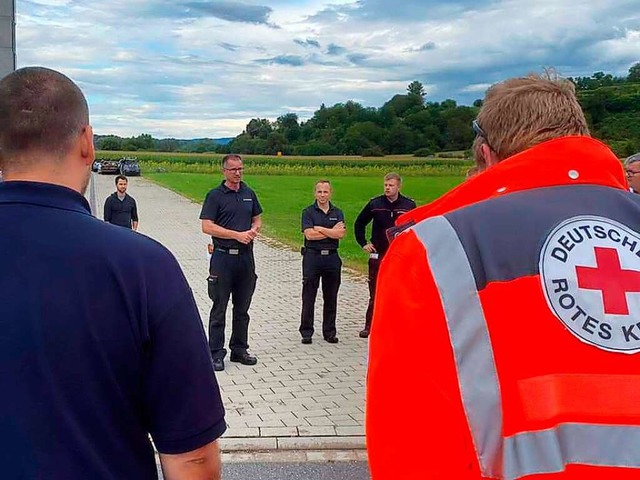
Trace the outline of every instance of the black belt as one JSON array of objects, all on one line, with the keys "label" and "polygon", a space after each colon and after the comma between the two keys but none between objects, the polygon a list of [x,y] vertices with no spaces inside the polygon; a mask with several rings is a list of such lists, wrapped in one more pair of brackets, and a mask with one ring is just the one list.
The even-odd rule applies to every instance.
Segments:
[{"label": "black belt", "polygon": [[306,248],[305,253],[309,252],[314,254],[319,255],[325,256],[337,253],[337,249],[316,249]]},{"label": "black belt", "polygon": [[240,249],[234,248],[230,249],[226,249],[218,247],[214,249],[214,253],[218,251],[231,255],[240,255],[245,254],[249,252],[249,250],[245,249]]}]

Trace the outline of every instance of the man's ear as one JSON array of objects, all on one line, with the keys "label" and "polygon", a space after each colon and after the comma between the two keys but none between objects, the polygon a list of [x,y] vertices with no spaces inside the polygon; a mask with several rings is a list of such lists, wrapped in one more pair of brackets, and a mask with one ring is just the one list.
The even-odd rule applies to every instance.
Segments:
[{"label": "man's ear", "polygon": [[497,164],[499,160],[496,153],[485,143],[480,146],[482,155],[485,161],[486,167],[487,169]]},{"label": "man's ear", "polygon": [[95,152],[93,131],[91,126],[87,125],[84,129],[81,135],[80,142],[80,152],[83,159],[86,165],[91,165],[95,159]]}]

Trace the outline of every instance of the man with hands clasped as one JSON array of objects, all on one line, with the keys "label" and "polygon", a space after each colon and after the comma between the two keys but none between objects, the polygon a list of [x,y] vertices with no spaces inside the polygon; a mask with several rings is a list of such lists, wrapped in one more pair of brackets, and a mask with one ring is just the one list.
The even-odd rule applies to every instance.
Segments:
[{"label": "man with hands clasped", "polygon": [[212,237],[214,250],[210,262],[210,274],[208,278],[208,293],[213,303],[210,314],[209,333],[209,343],[215,370],[219,371],[224,370],[224,359],[227,352],[224,347],[225,323],[227,304],[231,296],[233,303],[233,315],[232,332],[229,345],[231,351],[230,360],[246,365],[256,365],[257,358],[248,352],[248,327],[250,318],[248,312],[256,285],[255,263],[253,253],[253,241],[260,230],[262,209],[255,193],[242,181],[243,163],[241,155],[231,154],[225,156],[222,161],[223,182],[207,194],[201,212],[202,232]]}]

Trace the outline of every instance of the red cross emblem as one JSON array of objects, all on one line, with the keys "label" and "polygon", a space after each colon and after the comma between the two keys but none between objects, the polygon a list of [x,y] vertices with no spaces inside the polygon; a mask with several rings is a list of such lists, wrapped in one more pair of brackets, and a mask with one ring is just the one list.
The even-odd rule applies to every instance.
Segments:
[{"label": "red cross emblem", "polygon": [[604,305],[604,312],[608,314],[629,315],[628,304],[626,294],[632,292],[640,292],[640,271],[623,269],[621,267],[618,253],[615,248],[595,247],[596,267],[588,267],[580,266],[576,267],[576,271],[579,288],[601,291]]}]

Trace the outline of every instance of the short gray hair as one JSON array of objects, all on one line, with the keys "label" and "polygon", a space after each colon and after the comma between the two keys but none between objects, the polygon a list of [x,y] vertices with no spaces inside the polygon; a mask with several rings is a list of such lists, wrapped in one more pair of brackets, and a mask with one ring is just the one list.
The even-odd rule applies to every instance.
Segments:
[{"label": "short gray hair", "polygon": [[635,154],[634,154],[625,159],[624,164],[625,167],[637,162],[640,162],[640,152]]}]

